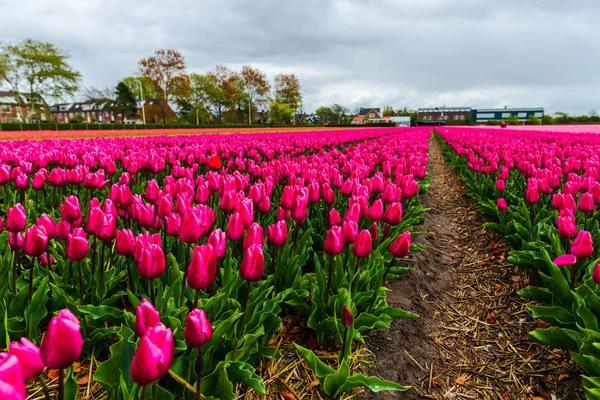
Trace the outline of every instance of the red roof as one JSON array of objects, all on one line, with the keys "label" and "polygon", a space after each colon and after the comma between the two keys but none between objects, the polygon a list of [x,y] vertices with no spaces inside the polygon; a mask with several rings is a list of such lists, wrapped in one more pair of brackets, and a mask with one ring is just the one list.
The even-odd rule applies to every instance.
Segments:
[{"label": "red roof", "polygon": [[361,121],[366,117],[362,116],[355,116],[353,119],[353,121]]}]

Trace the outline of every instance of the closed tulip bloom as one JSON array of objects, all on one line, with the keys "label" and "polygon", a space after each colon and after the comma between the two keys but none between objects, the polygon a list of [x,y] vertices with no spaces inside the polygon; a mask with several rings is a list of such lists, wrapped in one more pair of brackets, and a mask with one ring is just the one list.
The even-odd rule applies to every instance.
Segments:
[{"label": "closed tulip bloom", "polygon": [[243,250],[245,250],[252,245],[256,244],[262,247],[264,246],[264,232],[262,227],[257,223],[252,223],[248,229],[245,237],[243,243]]},{"label": "closed tulip bloom", "polygon": [[81,213],[79,201],[77,197],[72,195],[66,198],[63,204],[60,205],[60,210],[61,218],[65,221],[72,223],[76,221],[81,217]]},{"label": "closed tulip bloom", "polygon": [[66,221],[59,221],[55,226],[56,237],[57,237],[61,240],[67,240],[71,229],[71,224]]},{"label": "closed tulip bloom", "polygon": [[147,244],[140,252],[139,257],[137,261],[138,271],[141,276],[148,279],[158,278],[164,271],[166,267],[166,262],[163,250],[157,244]]},{"label": "closed tulip bloom", "polygon": [[295,221],[299,223],[303,223],[306,219],[308,214],[308,197],[297,197],[294,202],[291,212],[291,218]]},{"label": "closed tulip bloom", "polygon": [[254,219],[254,207],[251,199],[244,198],[236,204],[236,211],[240,216],[243,222],[245,228],[247,228],[253,223]]},{"label": "closed tulip bloom", "polygon": [[334,226],[329,229],[324,242],[324,250],[327,255],[334,256],[340,254],[344,249],[344,242],[342,238],[342,229],[338,226]]},{"label": "closed tulip bloom", "polygon": [[349,244],[354,243],[358,235],[358,226],[356,222],[352,221],[343,221],[341,230],[342,234],[342,238],[345,245]]},{"label": "closed tulip bloom", "polygon": [[9,353],[15,355],[19,361],[23,375],[26,380],[32,380],[36,378],[44,371],[46,367],[41,357],[39,347],[25,337],[21,337],[20,342],[11,342],[9,346]]},{"label": "closed tulip bloom", "polygon": [[151,302],[146,299],[142,299],[140,306],[136,306],[136,318],[134,326],[134,330],[135,334],[139,337],[143,337],[147,330],[159,324],[160,322],[160,316],[158,312]]},{"label": "closed tulip bloom", "polygon": [[563,200],[564,202],[563,209],[567,209],[575,211],[576,210],[575,199],[572,195],[568,194],[564,194],[566,195],[563,195]]},{"label": "closed tulip bloom", "polygon": [[349,207],[347,211],[344,216],[344,220],[349,221],[353,221],[357,223],[359,222],[361,218],[360,206],[358,203],[354,203],[349,206]]},{"label": "closed tulip bloom", "polygon": [[158,200],[160,192],[160,189],[156,180],[152,179],[148,181],[146,186],[145,197],[148,202],[153,203],[157,200]]},{"label": "closed tulip bloom", "polygon": [[104,214],[100,207],[93,207],[95,208],[90,208],[85,228],[86,232],[92,235],[96,235],[96,234],[99,229],[102,222],[102,218]]},{"label": "closed tulip bloom", "polygon": [[262,213],[268,213],[271,209],[271,204],[270,197],[268,196],[266,196],[259,202],[258,207],[259,211]]},{"label": "closed tulip bloom", "polygon": [[399,236],[390,246],[390,252],[394,257],[398,257],[400,258],[404,257],[409,254],[412,240],[410,231],[406,231]]},{"label": "closed tulip bloom", "polygon": [[[49,240],[54,238],[56,235],[56,230],[54,220],[50,216],[46,214],[42,214],[39,218],[36,219],[36,225],[45,227],[46,233]],[[0,231],[1,233],[1,228]]]},{"label": "closed tulip bloom", "polygon": [[593,240],[591,234],[587,231],[580,231],[577,235],[573,242],[571,246],[571,253],[578,258],[586,258],[590,257],[593,253]]},{"label": "closed tulip bloom", "polygon": [[242,239],[244,235],[244,224],[239,214],[234,212],[230,217],[227,228],[226,233],[227,231],[227,238],[233,241],[237,241]]},{"label": "closed tulip bloom", "polygon": [[187,271],[187,280],[189,287],[195,290],[205,290],[209,288],[213,285],[216,276],[217,266],[216,256],[212,247],[209,243],[205,245],[201,245],[194,248],[191,261]]},{"label": "closed tulip bloom", "polygon": [[367,215],[370,220],[374,222],[377,222],[381,220],[383,216],[383,203],[381,199],[376,199],[373,203],[369,209]]},{"label": "closed tulip bloom", "polygon": [[348,327],[352,325],[353,321],[353,316],[351,312],[348,307],[345,305],[343,306],[342,315],[342,324],[346,327]]},{"label": "closed tulip bloom", "polygon": [[283,220],[278,222],[268,227],[268,244],[278,247],[282,247],[286,244],[288,237],[288,230],[286,222]]},{"label": "closed tulip bloom", "polygon": [[376,222],[373,222],[369,230],[371,234],[373,241],[377,241],[379,238],[379,228]]},{"label": "closed tulip bloom", "polygon": [[573,238],[577,235],[578,229],[574,218],[569,216],[559,216],[557,220],[558,234],[563,238]]},{"label": "closed tulip bloom", "polygon": [[590,193],[582,193],[580,196],[578,206],[578,210],[583,213],[590,213],[594,211],[595,209],[595,205],[593,197],[594,196]]},{"label": "closed tulip bloom", "polygon": [[139,208],[140,212],[139,217],[139,222],[142,228],[150,228],[154,225],[155,221],[155,207],[151,204],[147,203],[140,206]]},{"label": "closed tulip bloom", "polygon": [[141,339],[131,365],[131,376],[133,381],[140,386],[148,385],[161,379],[167,372],[172,365],[174,354],[174,340],[172,331],[162,324],[158,324],[153,327],[149,328]]},{"label": "closed tulip bloom", "polygon": [[171,213],[173,214],[168,215],[165,219],[166,232],[168,236],[174,237],[178,237],[180,234],[181,223],[181,219],[180,215],[176,213]]},{"label": "closed tulip bloom", "polygon": [[0,398],[4,400],[26,400],[26,390],[22,368],[18,359],[14,354],[4,352],[0,354]]},{"label": "closed tulip bloom", "polygon": [[418,182],[412,179],[411,180],[407,180],[402,187],[402,195],[403,197],[408,199],[413,197],[418,194],[419,188]]},{"label": "closed tulip bloom", "polygon": [[339,226],[341,224],[342,220],[341,216],[337,210],[333,208],[329,211],[328,216],[328,223],[329,227],[335,226]]},{"label": "closed tulip bloom", "polygon": [[0,165],[0,186],[3,186],[7,184],[10,180],[11,169],[10,165],[5,164],[1,164],[3,165]]},{"label": "closed tulip bloom", "polygon": [[225,257],[227,249],[227,240],[226,242],[227,237],[225,233],[220,229],[216,229],[210,233],[209,238],[208,236],[207,244],[210,244],[213,248],[217,260],[221,260]]},{"label": "closed tulip bloom", "polygon": [[527,186],[526,195],[525,197],[527,202],[530,204],[534,204],[538,202],[540,199],[539,192],[536,184],[528,184]]},{"label": "closed tulip bloom", "polygon": [[25,190],[28,188],[29,184],[29,180],[27,174],[21,172],[17,174],[14,178],[14,182],[15,188],[21,190]]},{"label": "closed tulip bloom", "polygon": [[46,179],[43,174],[37,173],[33,176],[32,183],[32,189],[37,190],[35,191],[43,190],[46,180]]},{"label": "closed tulip bloom", "polygon": [[498,210],[502,212],[502,211],[506,211],[508,208],[508,206],[504,198],[499,198],[497,201],[497,206]]},{"label": "closed tulip bloom", "polygon": [[558,194],[554,194],[552,197],[552,208],[555,210],[560,210],[564,208],[564,199],[563,194],[559,193]]},{"label": "closed tulip bloom", "polygon": [[89,246],[88,241],[82,228],[77,228],[68,237],[67,241],[66,254],[69,259],[73,261],[80,261],[86,257],[88,252]]},{"label": "closed tulip bloom", "polygon": [[383,216],[383,220],[388,224],[392,226],[398,225],[401,221],[403,212],[402,208],[402,204],[398,202],[393,202],[395,203],[390,204],[386,210]]},{"label": "closed tulip bloom", "polygon": [[352,250],[354,255],[359,258],[366,258],[370,255],[372,248],[372,239],[371,235],[369,231],[365,229],[358,234],[357,238],[354,243]]},{"label": "closed tulip bloom", "polygon": [[133,233],[130,229],[125,229],[123,230],[118,230],[116,233],[116,249],[118,254],[125,256],[133,255],[135,251],[135,237]]},{"label": "closed tulip bloom", "polygon": [[44,227],[35,225],[26,230],[25,240],[23,245],[23,249],[25,253],[31,257],[38,257],[46,251],[48,242],[48,238]]},{"label": "closed tulip bloom", "polygon": [[295,194],[294,188],[290,186],[284,186],[282,196],[280,200],[280,205],[283,209],[287,210],[291,210],[294,202]]},{"label": "closed tulip bloom", "polygon": [[210,169],[220,169],[221,167],[221,157],[217,154],[211,156],[208,163]]},{"label": "closed tulip bloom", "polygon": [[496,182],[496,190],[501,192],[505,190],[505,181],[500,179],[499,178]]},{"label": "closed tulip bloom", "polygon": [[223,193],[220,203],[220,208],[222,212],[228,213],[233,211],[235,207],[235,200],[233,195],[231,191],[227,191]]},{"label": "closed tulip bloom", "polygon": [[213,332],[213,328],[204,310],[199,309],[195,309],[190,312],[186,318],[186,322],[184,330],[184,338],[187,345],[192,348],[198,348],[202,346],[212,338]]},{"label": "closed tulip bloom", "polygon": [[26,214],[25,210],[22,205],[19,203],[14,206],[8,209],[6,217],[6,228],[9,232],[14,233],[21,232],[25,229],[27,222]]},{"label": "closed tulip bloom", "polygon": [[172,198],[169,194],[165,194],[158,199],[158,214],[159,218],[163,219],[167,216],[171,214],[173,210],[173,202]]},{"label": "closed tulip bloom", "polygon": [[600,285],[600,264],[596,264],[596,265],[592,274],[592,278],[597,285]]},{"label": "closed tulip bloom", "polygon": [[240,275],[243,279],[248,281],[253,282],[259,281],[262,277],[264,272],[264,258],[263,251],[261,246],[255,244],[246,249],[240,266]]},{"label": "closed tulip bloom", "polygon": [[329,187],[323,187],[323,197],[324,203],[328,205],[332,205],[335,201],[335,192]]},{"label": "closed tulip bloom", "polygon": [[575,264],[577,260],[577,259],[574,255],[570,254],[564,254],[559,256],[552,262],[558,266],[571,266]]},{"label": "closed tulip bloom", "polygon": [[116,236],[116,229],[117,231],[116,221],[115,217],[109,214],[103,214],[102,220],[99,228],[97,232],[97,236],[99,240],[105,241],[109,241],[113,240]]},{"label": "closed tulip bloom", "polygon": [[65,369],[74,363],[80,356],[83,345],[83,339],[80,330],[80,324],[78,319],[67,309],[63,309],[58,316],[54,316],[51,320],[46,333],[43,337],[40,348],[41,356],[45,364],[52,369]]}]

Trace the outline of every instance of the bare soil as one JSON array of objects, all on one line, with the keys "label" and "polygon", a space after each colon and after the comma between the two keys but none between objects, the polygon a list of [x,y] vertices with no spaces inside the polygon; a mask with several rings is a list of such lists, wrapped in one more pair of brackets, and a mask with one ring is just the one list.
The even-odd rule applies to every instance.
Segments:
[{"label": "bare soil", "polygon": [[390,305],[418,313],[421,318],[394,320],[390,330],[373,331],[367,338],[367,348],[375,354],[376,364],[366,373],[414,387],[410,392],[363,393],[363,399],[433,399],[456,398],[481,399],[584,399],[580,384],[580,372],[567,352],[531,343],[527,340],[527,332],[544,325],[533,320],[526,308],[527,302],[515,293],[529,284],[532,271],[524,271],[505,262],[510,249],[500,236],[482,227],[484,221],[476,212],[476,205],[466,194],[464,186],[457,175],[444,160],[440,145],[432,136],[430,144],[430,160],[428,171],[432,179],[429,193],[422,197],[423,204],[431,209],[425,216],[426,222],[418,229],[428,234],[417,237],[416,242],[423,245],[426,250],[415,255],[417,262],[414,270],[387,284],[391,291],[388,295]]}]

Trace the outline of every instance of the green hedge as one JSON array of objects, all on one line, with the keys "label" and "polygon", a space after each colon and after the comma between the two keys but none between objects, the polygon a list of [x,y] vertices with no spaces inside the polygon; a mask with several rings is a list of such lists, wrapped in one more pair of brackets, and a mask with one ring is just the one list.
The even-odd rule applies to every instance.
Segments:
[{"label": "green hedge", "polygon": [[[198,125],[194,124],[101,124],[75,123],[0,123],[0,131],[21,131],[54,130],[62,131],[71,130],[129,130],[133,129],[138,130],[167,129],[204,129],[227,128],[235,129],[244,128],[262,128],[279,127],[283,128],[290,127],[300,127],[325,126],[323,125],[285,125],[263,124],[244,125],[240,124],[202,124]],[[395,124],[369,124],[368,127],[386,127],[395,126]],[[366,127],[362,125],[328,125],[325,127]]]}]

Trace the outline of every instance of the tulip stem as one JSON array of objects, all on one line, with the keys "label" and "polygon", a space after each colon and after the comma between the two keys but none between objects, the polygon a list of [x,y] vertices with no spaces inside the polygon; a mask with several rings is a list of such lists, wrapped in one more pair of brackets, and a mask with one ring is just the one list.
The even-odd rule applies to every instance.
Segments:
[{"label": "tulip stem", "polygon": [[15,296],[17,295],[17,287],[16,283],[17,279],[17,262],[18,254],[17,241],[18,239],[17,234],[11,233],[11,235],[14,235],[14,241],[15,247],[13,253],[14,254],[13,261],[13,267],[12,286],[12,290]]},{"label": "tulip stem", "polygon": [[100,303],[103,299],[104,295],[104,261],[105,249],[104,242],[101,247],[100,254],[100,262],[98,267],[99,269],[99,275],[98,284],[99,294],[98,292],[99,297],[99,301]]},{"label": "tulip stem", "polygon": [[30,301],[31,301],[33,289],[33,278],[35,263],[35,257],[32,261],[32,264],[30,270],[29,278],[28,295]]},{"label": "tulip stem", "polygon": [[147,386],[145,386],[147,385],[143,386],[141,390],[140,399],[145,400],[146,398],[146,394]]},{"label": "tulip stem", "polygon": [[196,400],[202,399],[201,398],[201,382],[202,378],[203,360],[203,356],[202,347],[199,347],[199,353],[196,364],[197,379],[196,390],[196,397],[195,395]]},{"label": "tulip stem", "polygon": [[133,280],[133,276],[131,270],[131,264],[128,259],[126,262],[127,266],[128,278],[128,284],[129,290],[133,293],[134,293]]},{"label": "tulip stem", "polygon": [[58,385],[58,389],[57,400],[63,400],[64,398],[64,370],[62,367],[60,370],[59,368]]},{"label": "tulip stem", "polygon": [[154,383],[152,386],[151,394],[152,398],[152,400],[156,400],[157,398],[157,383]]},{"label": "tulip stem", "polygon": [[151,278],[149,280],[149,289],[150,293],[151,301],[154,306],[156,306],[155,291],[154,280],[155,279]]},{"label": "tulip stem", "polygon": [[81,260],[77,262],[78,273],[79,289],[80,301],[80,305],[84,305],[84,289],[82,272],[81,265]]},{"label": "tulip stem", "polygon": [[578,271],[578,262],[579,264],[578,260],[576,263],[571,266],[571,280],[570,289],[573,290],[574,290],[576,279],[576,278]]},{"label": "tulip stem", "polygon": [[390,270],[392,266],[394,261],[395,261],[395,256],[390,263],[386,268],[383,275],[382,280],[381,286],[385,286],[384,285],[386,278],[386,277]]},{"label": "tulip stem", "polygon": [[[324,313],[326,314],[331,288],[331,284],[333,272],[334,264],[334,256],[330,256],[330,260],[329,267],[328,276],[327,287],[325,295],[324,306],[325,304]],[[325,315],[324,314],[323,318],[324,319],[325,319]]]},{"label": "tulip stem", "polygon": [[251,282],[247,281],[246,284],[246,291],[244,299],[242,305],[242,313],[239,324],[238,323],[238,328],[236,336],[235,346],[233,350],[232,360],[236,362],[236,356],[238,345],[242,331],[245,320],[245,316],[247,304],[249,297],[251,289]]},{"label": "tulip stem", "polygon": [[43,375],[39,375],[37,379],[41,385],[44,393],[44,396],[46,400],[50,400],[51,399],[48,387],[47,388],[47,383]]},{"label": "tulip stem", "polygon": [[181,293],[180,300],[180,305],[183,305],[185,298],[185,293],[187,274],[188,269],[189,265],[189,256],[191,244],[186,247],[184,244],[185,258],[184,273],[182,281]]},{"label": "tulip stem", "polygon": [[193,307],[194,309],[197,308],[199,296],[199,290],[196,290],[195,293],[194,301],[193,303]]},{"label": "tulip stem", "polygon": [[92,289],[91,294],[91,298],[93,304],[94,298],[94,293],[95,283],[94,285],[95,277],[95,268],[97,260],[97,240],[95,236],[93,239],[94,240],[92,248],[93,248],[92,256],[91,271],[91,287]]},{"label": "tulip stem", "polygon": [[342,364],[341,363],[346,357],[346,345],[348,333],[348,327],[345,327],[344,330],[343,340],[342,343],[342,347],[339,353],[338,354],[338,364]]}]

